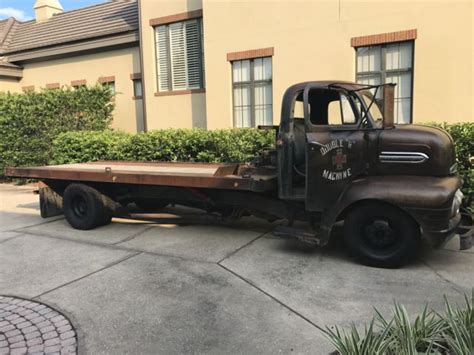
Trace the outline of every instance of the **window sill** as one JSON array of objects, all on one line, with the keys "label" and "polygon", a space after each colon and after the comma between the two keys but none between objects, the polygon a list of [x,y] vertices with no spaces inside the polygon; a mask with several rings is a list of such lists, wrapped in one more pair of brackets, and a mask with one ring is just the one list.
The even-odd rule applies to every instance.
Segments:
[{"label": "window sill", "polygon": [[155,92],[154,96],[164,96],[181,95],[188,94],[203,93],[207,92],[206,91],[205,87],[200,89],[183,90],[167,91],[159,92]]}]

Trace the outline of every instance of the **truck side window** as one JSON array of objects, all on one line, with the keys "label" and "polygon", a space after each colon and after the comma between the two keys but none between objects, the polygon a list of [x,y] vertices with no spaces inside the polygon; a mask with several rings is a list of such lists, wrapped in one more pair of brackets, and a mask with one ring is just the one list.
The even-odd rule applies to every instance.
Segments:
[{"label": "truck side window", "polygon": [[350,102],[348,98],[345,94],[340,93],[339,100],[329,102],[328,107],[328,125],[334,125],[349,124],[351,125],[356,123],[356,116],[354,112]]},{"label": "truck side window", "polygon": [[352,125],[356,124],[359,116],[354,110],[355,108],[349,96],[344,93],[337,90],[320,89],[310,90],[308,100],[311,106],[310,117],[311,124],[316,125],[330,125],[334,126],[341,125]]}]

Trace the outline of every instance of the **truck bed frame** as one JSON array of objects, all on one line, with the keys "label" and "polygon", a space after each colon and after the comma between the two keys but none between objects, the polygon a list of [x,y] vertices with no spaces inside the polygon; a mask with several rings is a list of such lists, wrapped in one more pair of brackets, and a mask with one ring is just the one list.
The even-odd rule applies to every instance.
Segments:
[{"label": "truck bed frame", "polygon": [[256,169],[244,164],[219,164],[197,163],[147,162],[101,161],[97,162],[26,168],[7,168],[6,176],[39,179],[62,180],[76,181],[131,184],[184,187],[207,188],[261,192],[276,190],[277,177],[276,170],[265,168]]}]

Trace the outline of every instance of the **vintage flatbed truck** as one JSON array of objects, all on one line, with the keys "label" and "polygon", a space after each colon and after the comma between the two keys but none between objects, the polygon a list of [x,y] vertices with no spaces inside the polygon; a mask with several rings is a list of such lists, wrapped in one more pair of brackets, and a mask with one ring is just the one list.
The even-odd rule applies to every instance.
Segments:
[{"label": "vintage flatbed truck", "polygon": [[[130,216],[126,206],[133,203],[144,212],[153,212],[171,203],[200,208],[213,215],[229,218],[252,215],[270,220],[285,219],[289,225],[277,227],[274,234],[286,237],[295,237],[310,243],[327,245],[334,223],[344,219],[344,239],[350,250],[365,263],[383,267],[401,266],[415,256],[423,236],[432,246],[439,247],[461,230],[461,250],[472,247],[472,218],[460,212],[463,196],[460,190],[463,181],[457,175],[453,140],[445,130],[423,126],[394,124],[394,85],[369,86],[346,82],[319,81],[301,83],[290,87],[283,96],[280,126],[260,127],[277,130],[275,149],[266,151],[252,163],[219,164],[150,162],[118,162],[106,161],[89,163],[26,168],[7,168],[6,176],[40,179],[40,215],[47,217],[63,213],[72,227],[86,230],[110,223],[113,216]],[[293,226],[294,221],[304,221],[309,228],[299,229]]]}]

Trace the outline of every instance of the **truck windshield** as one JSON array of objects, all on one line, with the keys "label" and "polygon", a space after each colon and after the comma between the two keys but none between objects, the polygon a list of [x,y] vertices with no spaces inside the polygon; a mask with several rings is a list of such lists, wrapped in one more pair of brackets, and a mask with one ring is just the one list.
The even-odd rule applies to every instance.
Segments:
[{"label": "truck windshield", "polygon": [[374,121],[380,121],[380,123],[383,119],[383,115],[381,109],[382,99],[376,98],[374,102],[372,103],[373,98],[374,98],[372,93],[368,90],[365,90],[360,92],[366,106],[367,107],[371,106],[370,107],[369,111],[371,116]]}]

